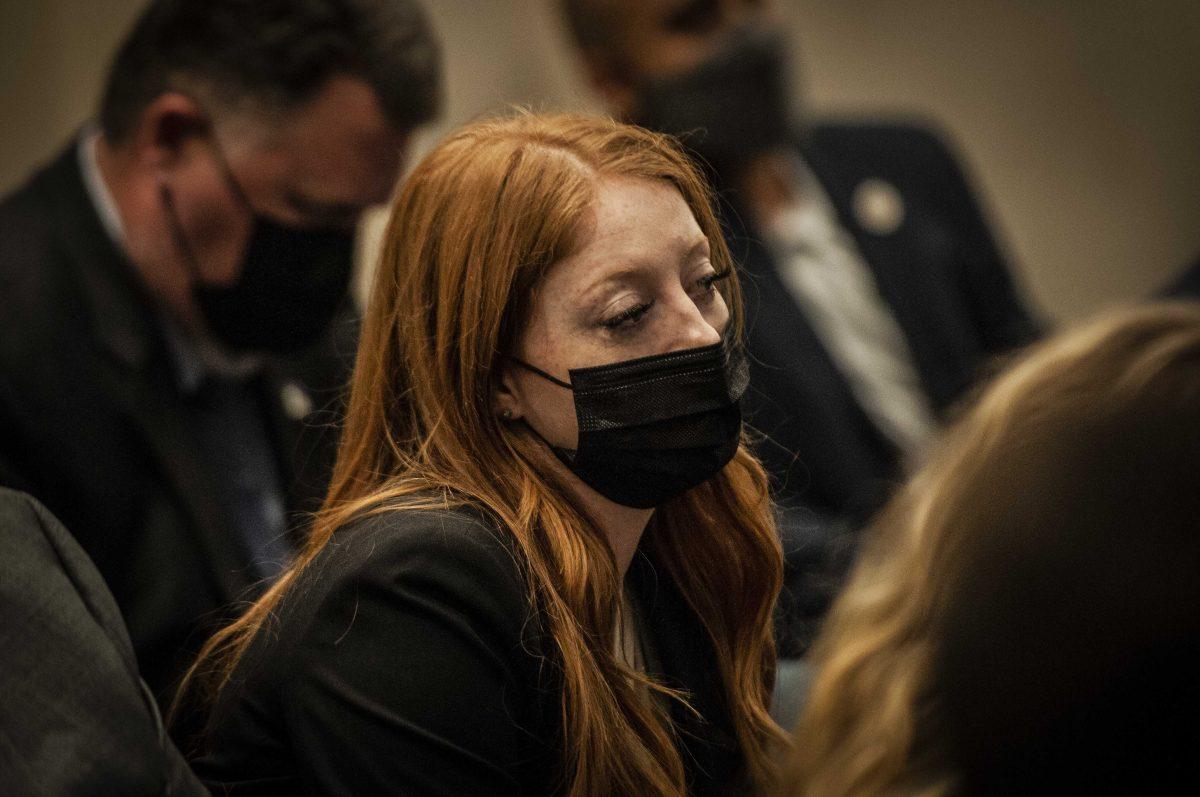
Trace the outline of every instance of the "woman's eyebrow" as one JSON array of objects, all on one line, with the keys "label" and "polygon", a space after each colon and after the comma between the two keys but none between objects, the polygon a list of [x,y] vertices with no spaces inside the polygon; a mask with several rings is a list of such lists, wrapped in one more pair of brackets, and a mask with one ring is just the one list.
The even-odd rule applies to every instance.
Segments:
[{"label": "woman's eyebrow", "polygon": [[[581,290],[577,295],[580,301],[586,303],[595,300],[594,295],[615,284],[638,282],[646,279],[646,269],[631,265],[624,265],[604,274],[594,282]],[[681,260],[681,265],[688,265],[700,256],[707,256],[709,252],[709,242],[707,237],[702,234],[689,244]]]},{"label": "woman's eyebrow", "polygon": [[709,254],[710,247],[708,238],[702,234],[689,246],[685,256],[685,260],[691,260],[702,252],[705,254]]},{"label": "woman's eyebrow", "polygon": [[689,244],[679,260],[679,267],[681,271],[691,268],[699,261],[706,259],[710,256],[710,247],[707,237],[701,236]]},{"label": "woman's eyebrow", "polygon": [[624,266],[608,273],[583,289],[579,294],[579,298],[584,301],[589,301],[593,299],[593,295],[614,284],[624,283],[636,281],[641,275],[639,269],[631,266]]}]

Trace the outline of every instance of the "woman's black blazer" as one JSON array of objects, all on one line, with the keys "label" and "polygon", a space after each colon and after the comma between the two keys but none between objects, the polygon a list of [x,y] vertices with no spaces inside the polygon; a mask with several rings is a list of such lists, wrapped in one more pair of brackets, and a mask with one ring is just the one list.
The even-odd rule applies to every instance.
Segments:
[{"label": "woman's black blazer", "polygon": [[[388,794],[475,797],[497,794],[556,794],[560,775],[561,684],[557,659],[531,601],[513,543],[481,514],[470,510],[432,511],[395,510],[354,522],[338,531],[285,597],[273,620],[256,638],[212,713],[204,756],[194,763],[202,779],[218,794]],[[688,690],[702,720],[675,705],[672,711],[693,794],[731,794],[742,779],[743,758],[735,741],[711,643],[671,580],[646,552],[639,550],[626,581],[642,607],[661,671],[655,674],[668,685]]]}]

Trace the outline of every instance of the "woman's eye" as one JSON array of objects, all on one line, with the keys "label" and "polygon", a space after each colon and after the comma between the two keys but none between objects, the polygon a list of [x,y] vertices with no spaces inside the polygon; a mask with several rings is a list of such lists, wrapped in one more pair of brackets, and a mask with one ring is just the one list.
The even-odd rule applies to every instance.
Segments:
[{"label": "woman's eye", "polygon": [[715,293],[717,283],[730,277],[733,272],[728,269],[722,272],[715,272],[707,275],[697,280],[697,284],[702,294],[710,295]]},{"label": "woman's eye", "polygon": [[602,321],[601,325],[608,329],[627,329],[635,326],[638,322],[653,305],[653,301],[632,306]]}]

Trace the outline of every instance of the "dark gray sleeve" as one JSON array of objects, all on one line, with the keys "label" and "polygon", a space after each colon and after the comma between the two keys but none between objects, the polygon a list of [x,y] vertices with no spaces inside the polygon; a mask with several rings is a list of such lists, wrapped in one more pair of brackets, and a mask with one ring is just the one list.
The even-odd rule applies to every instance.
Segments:
[{"label": "dark gray sleeve", "polygon": [[60,523],[36,501],[21,492],[0,488],[0,655],[0,782],[7,793],[61,795],[121,794],[125,795],[206,794],[164,733],[156,705],[139,678],[132,647],[117,606],[94,566]]}]

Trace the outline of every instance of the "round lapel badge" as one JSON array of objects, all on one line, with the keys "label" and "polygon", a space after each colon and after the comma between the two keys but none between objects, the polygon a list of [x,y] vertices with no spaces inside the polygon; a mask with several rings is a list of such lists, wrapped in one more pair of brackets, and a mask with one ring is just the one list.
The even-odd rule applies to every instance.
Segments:
[{"label": "round lapel badge", "polygon": [[894,233],[903,223],[905,211],[903,200],[897,188],[889,182],[876,178],[870,178],[861,182],[854,191],[852,202],[853,210],[857,221],[863,229],[876,235],[888,235]]},{"label": "round lapel badge", "polygon": [[301,421],[313,411],[313,402],[306,390],[298,383],[294,381],[287,381],[280,387],[280,401],[285,414],[290,419],[294,421]]}]

